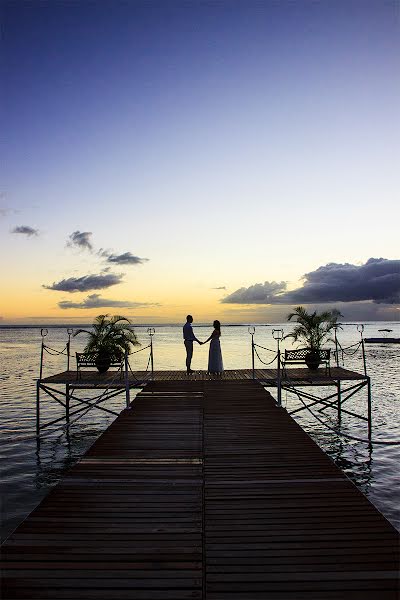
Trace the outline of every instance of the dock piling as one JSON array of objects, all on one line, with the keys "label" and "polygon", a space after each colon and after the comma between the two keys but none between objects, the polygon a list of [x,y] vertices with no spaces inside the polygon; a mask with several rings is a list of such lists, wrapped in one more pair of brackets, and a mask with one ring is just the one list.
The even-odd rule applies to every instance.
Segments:
[{"label": "dock piling", "polygon": [[277,341],[277,398],[278,406],[282,406],[282,392],[281,369],[281,362],[280,343],[283,339],[283,329],[273,329],[272,334],[273,338]]},{"label": "dock piling", "polygon": [[368,436],[369,440],[371,440],[372,434],[372,401],[371,386],[371,382],[370,377],[367,377],[368,402]]},{"label": "dock piling", "polygon": [[66,394],[65,399],[66,419],[66,423],[69,423],[69,419],[70,415],[69,416],[70,410],[70,384],[66,384]]},{"label": "dock piling", "polygon": [[40,379],[36,381],[36,435],[39,436],[40,426]]}]

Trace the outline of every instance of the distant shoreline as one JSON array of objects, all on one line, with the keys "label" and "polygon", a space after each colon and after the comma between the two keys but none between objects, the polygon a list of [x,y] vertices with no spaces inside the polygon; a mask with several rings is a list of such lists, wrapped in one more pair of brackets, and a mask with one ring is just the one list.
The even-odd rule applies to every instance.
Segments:
[{"label": "distant shoreline", "polygon": [[[12,324],[0,324],[0,330],[17,329],[67,329],[90,328],[93,323],[86,323],[82,324],[78,323],[74,324],[69,323],[51,324],[44,323],[40,324],[24,324],[20,325]],[[247,327],[251,326],[258,327],[275,327],[289,324],[286,321],[279,323],[223,323],[222,327]],[[138,324],[132,323],[134,328],[145,328],[152,327],[156,329],[158,328],[173,327],[180,327],[184,324],[183,323],[170,323],[162,324],[158,323]],[[355,326],[359,324],[363,324],[367,326],[372,324],[383,323],[396,326],[400,324],[400,321],[361,321],[357,322],[343,322],[342,326]],[[210,327],[210,323],[195,323],[193,327],[200,328]]]}]

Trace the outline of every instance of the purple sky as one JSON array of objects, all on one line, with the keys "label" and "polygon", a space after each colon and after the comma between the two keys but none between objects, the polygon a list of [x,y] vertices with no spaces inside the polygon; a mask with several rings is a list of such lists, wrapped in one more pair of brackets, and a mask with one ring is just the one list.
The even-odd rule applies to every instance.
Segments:
[{"label": "purple sky", "polygon": [[[40,291],[45,307],[70,300],[44,290],[54,282],[98,274],[100,267],[87,259],[73,261],[65,242],[75,232],[90,232],[94,246],[118,257],[126,253],[150,259],[125,280],[128,286],[113,288],[112,300],[162,305],[170,320],[174,304],[200,297],[205,307],[219,301],[212,289],[225,287],[228,293],[266,281],[284,281],[296,288],[301,276],[329,263],[364,264],[370,257],[398,259],[398,244],[399,80],[400,34],[397,2],[371,1],[169,1],[4,1],[2,10],[3,34],[2,80],[5,91],[2,116],[6,173],[0,209],[1,252],[11,252],[14,262],[5,275],[27,296]],[[36,231],[27,239],[9,233],[23,226]],[[180,287],[180,273],[187,273],[185,285]],[[182,252],[182,239],[191,239]]]}]

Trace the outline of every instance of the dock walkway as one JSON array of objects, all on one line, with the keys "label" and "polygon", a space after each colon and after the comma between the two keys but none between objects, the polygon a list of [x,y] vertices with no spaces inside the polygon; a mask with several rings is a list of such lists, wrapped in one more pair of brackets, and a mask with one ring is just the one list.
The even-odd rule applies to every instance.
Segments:
[{"label": "dock walkway", "polygon": [[125,410],[4,544],[4,598],[179,600],[186,599],[233,600],[326,600],[331,599],[394,600],[398,598],[399,536],[389,523],[282,408],[277,407],[269,393],[257,381],[152,381],[137,395],[130,410]]},{"label": "dock walkway", "polygon": [[[262,382],[265,386],[277,387],[278,369],[269,369],[254,369],[254,378],[252,369],[244,369],[226,370],[221,374],[213,374],[200,370],[188,375],[183,370],[167,370],[143,371],[129,372],[127,378],[130,387],[136,387],[138,383],[156,382],[187,381],[195,382],[202,381],[247,381],[255,379]],[[95,370],[91,371],[87,370],[78,377],[76,371],[65,371],[40,379],[43,384],[69,385],[76,388],[104,387],[108,385],[113,388],[125,388],[126,382],[124,376],[116,377],[115,372],[111,371],[101,374]],[[288,368],[285,373],[281,371],[281,377],[283,382],[290,380],[300,385],[334,385],[338,381],[357,381],[366,380],[366,376],[360,373],[340,367],[332,367],[330,377],[323,370],[311,371],[306,368]]]}]

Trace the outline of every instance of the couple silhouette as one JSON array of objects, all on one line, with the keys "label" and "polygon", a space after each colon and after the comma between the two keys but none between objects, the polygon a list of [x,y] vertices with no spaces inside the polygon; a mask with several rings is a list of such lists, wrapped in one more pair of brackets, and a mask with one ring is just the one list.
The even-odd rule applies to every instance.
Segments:
[{"label": "couple silhouette", "polygon": [[210,336],[203,342],[198,339],[194,334],[192,326],[193,320],[193,315],[187,315],[185,324],[183,327],[183,333],[184,343],[186,350],[186,364],[187,374],[194,373],[191,368],[191,364],[193,353],[193,342],[195,341],[200,345],[210,342],[208,364],[208,372],[214,374],[223,373],[223,363],[220,343],[221,329],[220,321],[216,320],[212,323],[214,328]]}]

